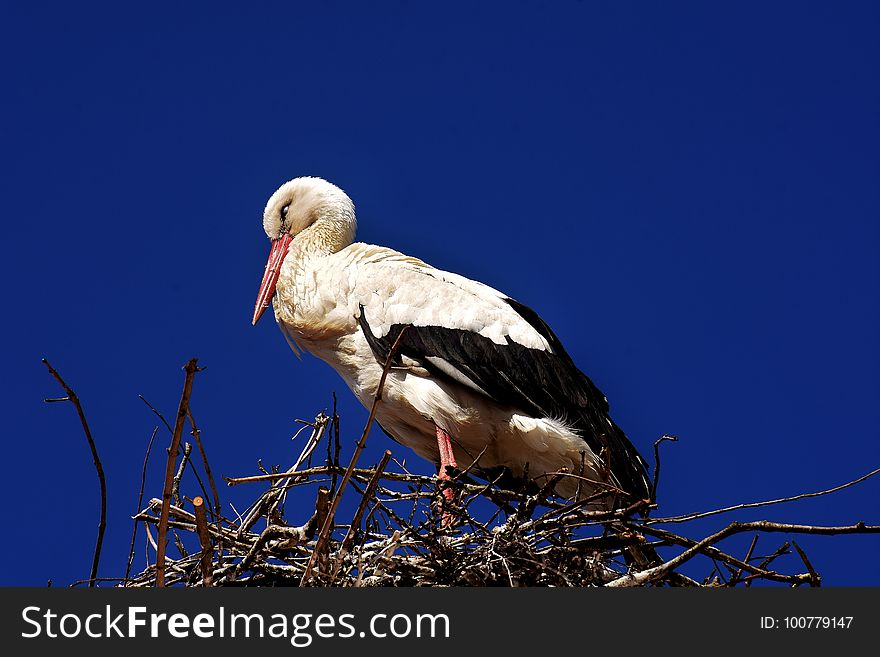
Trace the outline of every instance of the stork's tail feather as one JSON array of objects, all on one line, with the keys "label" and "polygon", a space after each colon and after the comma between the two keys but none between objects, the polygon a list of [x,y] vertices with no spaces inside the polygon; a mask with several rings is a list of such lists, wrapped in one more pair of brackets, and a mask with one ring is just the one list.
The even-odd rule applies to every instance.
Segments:
[{"label": "stork's tail feather", "polygon": [[[652,487],[647,464],[637,449],[620,428],[607,415],[603,419],[608,431],[595,431],[592,438],[586,440],[596,454],[606,453],[605,461],[609,468],[611,481],[621,488],[626,494],[625,498],[617,500],[617,506],[628,506],[640,500],[650,499]],[[590,423],[590,418],[583,418],[593,429],[596,425],[595,421]]]}]

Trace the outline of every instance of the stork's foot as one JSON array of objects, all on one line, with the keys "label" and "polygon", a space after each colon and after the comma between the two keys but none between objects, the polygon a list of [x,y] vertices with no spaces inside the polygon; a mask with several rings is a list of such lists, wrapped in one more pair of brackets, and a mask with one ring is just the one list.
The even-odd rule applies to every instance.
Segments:
[{"label": "stork's foot", "polygon": [[[451,480],[452,478],[449,474],[447,468],[450,467],[457,469],[457,464],[455,460],[450,437],[448,433],[440,427],[435,425],[437,439],[440,456],[440,463],[438,475],[438,479],[442,482]],[[455,490],[451,487],[442,487],[441,493],[444,499],[440,501],[441,521],[441,527],[445,529],[451,528],[454,523],[454,516],[450,510],[455,502]]]}]

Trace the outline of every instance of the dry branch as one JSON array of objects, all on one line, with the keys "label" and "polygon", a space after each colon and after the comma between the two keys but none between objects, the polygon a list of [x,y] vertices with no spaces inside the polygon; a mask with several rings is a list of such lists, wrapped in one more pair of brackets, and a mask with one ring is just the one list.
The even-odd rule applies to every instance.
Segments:
[{"label": "dry branch", "polygon": [[803,493],[787,497],[756,502],[743,503],[713,510],[662,518],[653,518],[650,522],[658,524],[687,522],[703,518],[749,508],[755,508],[791,502],[809,498],[822,496],[835,493],[863,482],[880,473],[880,467],[870,472],[846,483],[827,489],[815,492]]},{"label": "dry branch", "polygon": [[[158,425],[153,430],[147,447],[143,463],[141,480],[137,504],[136,507],[136,512],[140,510],[142,504],[149,458],[156,435],[158,431]],[[124,580],[128,582],[134,557],[135,544],[137,533],[137,529],[139,525],[139,521],[135,519],[133,527],[128,561],[127,562]]]},{"label": "dry branch", "polygon": [[97,579],[97,575],[106,525],[107,496],[105,475],[101,461],[81,404],[77,395],[52,366],[47,359],[43,358],[42,362],[67,394],[67,398],[55,399],[46,399],[45,402],[70,401],[75,407],[85,434],[92,456],[99,483],[101,500],[100,517],[98,527],[98,531],[89,581],[89,587],[93,587]]},{"label": "dry branch", "polygon": [[[213,511],[215,517],[219,528],[221,520],[220,520],[222,513],[220,499],[213,475],[201,437],[201,432],[197,426],[190,407],[188,405],[187,414],[191,427],[191,433],[197,445],[205,472],[211,489],[214,506]],[[222,545],[217,548],[222,552]]]},{"label": "dry branch", "polygon": [[213,548],[208,527],[204,503],[204,500],[198,496],[193,499],[194,514],[196,521],[197,531],[201,548],[201,565],[203,577],[203,582],[205,587],[210,587],[212,583],[212,554]]},{"label": "dry branch", "polygon": [[158,529],[156,565],[156,586],[162,588],[165,584],[165,577],[166,537],[173,490],[174,467],[176,462],[184,423],[186,416],[194,376],[197,371],[197,359],[191,359],[184,367],[186,373],[184,386],[179,406],[175,425],[170,446],[168,451],[162,509]]},{"label": "dry branch", "polygon": [[379,482],[391,456],[391,452],[386,450],[367,486],[347,532],[341,544],[337,558],[335,562],[331,578],[335,578],[337,576],[345,557],[349,551],[351,544],[356,532],[360,526],[364,511],[367,505],[373,497]]}]

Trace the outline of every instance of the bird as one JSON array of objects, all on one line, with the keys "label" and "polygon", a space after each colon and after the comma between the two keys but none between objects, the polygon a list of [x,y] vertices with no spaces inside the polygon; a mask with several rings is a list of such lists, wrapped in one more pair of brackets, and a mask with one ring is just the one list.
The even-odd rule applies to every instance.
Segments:
[{"label": "bird", "polygon": [[[386,376],[375,418],[388,436],[436,465],[439,479],[446,480],[463,471],[493,482],[545,485],[554,478],[553,493],[573,500],[594,498],[593,507],[611,509],[651,498],[651,485],[645,460],[610,415],[607,398],[577,366],[547,323],[533,309],[485,284],[434,267],[417,258],[386,247],[355,242],[357,223],[353,202],[343,190],[322,178],[305,176],[283,183],[269,198],[261,218],[271,246],[251,321],[255,325],[271,304],[280,329],[298,357],[305,350],[333,367],[364,406],[373,406],[384,370]],[[446,485],[443,495],[452,502],[452,489]]]}]

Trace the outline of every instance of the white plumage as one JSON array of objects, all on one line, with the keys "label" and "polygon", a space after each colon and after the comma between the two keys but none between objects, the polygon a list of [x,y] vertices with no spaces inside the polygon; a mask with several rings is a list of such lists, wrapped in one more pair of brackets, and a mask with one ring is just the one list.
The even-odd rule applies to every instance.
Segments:
[{"label": "white plumage", "polygon": [[[441,463],[437,428],[451,436],[455,464],[464,469],[482,452],[475,471],[488,476],[500,471],[521,478],[526,462],[531,479],[561,470],[618,486],[634,497],[644,497],[648,488],[643,459],[607,415],[607,402],[590,380],[575,367],[554,334],[532,311],[491,287],[436,268],[392,249],[354,242],[356,223],[353,203],[339,188],[319,178],[298,178],[284,184],[267,202],[262,223],[273,245],[254,315],[254,324],[272,298],[276,320],[292,344],[331,364],[365,407],[373,404],[389,345],[408,326],[393,368],[389,371],[376,419],[388,434],[424,458]],[[572,497],[579,488],[577,477],[564,477],[555,488],[560,494]],[[612,461],[610,476],[597,454],[605,444]],[[581,479],[580,490],[586,494],[596,489]]]}]

